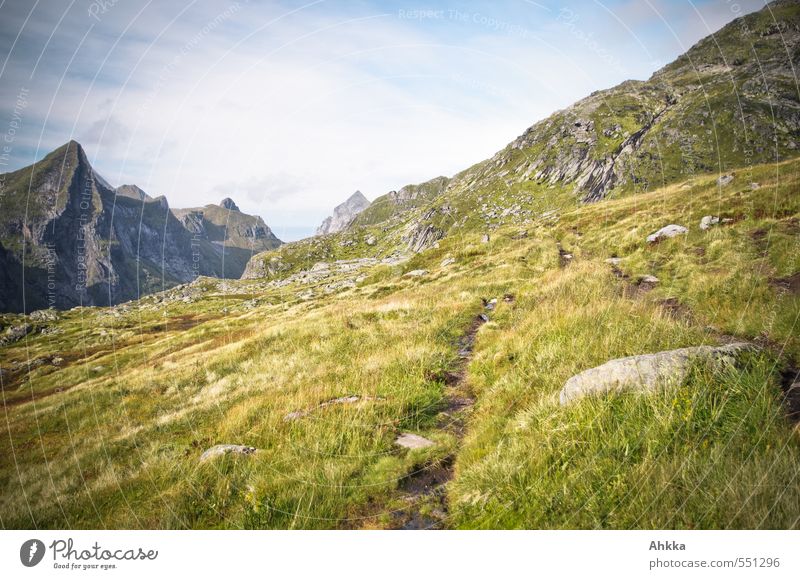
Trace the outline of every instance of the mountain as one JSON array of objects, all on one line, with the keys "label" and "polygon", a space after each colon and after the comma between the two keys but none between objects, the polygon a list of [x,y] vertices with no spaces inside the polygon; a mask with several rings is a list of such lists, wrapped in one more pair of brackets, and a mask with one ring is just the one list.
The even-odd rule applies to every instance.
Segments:
[{"label": "mountain", "polygon": [[4,274],[0,281],[0,311],[29,311],[49,307],[63,309],[81,305],[104,305],[117,303],[195,279],[199,275],[239,277],[252,252],[276,247],[280,243],[261,219],[236,212],[232,220],[227,217],[229,211],[213,206],[206,211],[177,211],[183,221],[176,217],[163,196],[153,199],[134,184],[114,189],[93,170],[80,144],[70,141],[33,165],[4,175],[5,193],[0,206],[0,261]]},{"label": "mountain", "polygon": [[800,69],[800,8],[795,1],[777,0],[763,10],[738,18],[692,47],[689,51],[644,81],[630,80],[610,89],[601,90],[531,126],[499,152],[448,179],[441,177],[380,196],[339,231],[341,241],[304,240],[276,252],[256,256],[247,270],[248,276],[277,271],[293,272],[316,260],[361,256],[382,256],[397,250],[422,251],[452,232],[479,231],[486,235],[506,223],[526,224],[540,215],[608,198],[642,193],[706,173],[723,174],[757,164],[784,160],[800,153],[800,99],[794,71]]},{"label": "mountain", "polygon": [[316,235],[324,235],[340,231],[348,226],[356,216],[370,206],[370,202],[366,198],[360,191],[357,191],[343,203],[335,207],[333,215],[326,218],[316,230]]},{"label": "mountain", "polygon": [[219,205],[210,204],[200,208],[173,209],[172,213],[192,236],[192,242],[196,245],[211,271],[203,275],[238,279],[242,274],[250,258],[256,253],[277,248],[282,243],[273,233],[261,217],[248,215],[241,212],[231,198],[224,198]]}]

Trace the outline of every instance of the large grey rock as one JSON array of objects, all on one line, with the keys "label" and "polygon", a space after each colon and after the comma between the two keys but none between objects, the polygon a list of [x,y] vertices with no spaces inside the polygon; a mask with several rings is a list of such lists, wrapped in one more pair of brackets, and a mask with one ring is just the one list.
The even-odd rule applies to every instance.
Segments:
[{"label": "large grey rock", "polygon": [[337,232],[346,228],[353,220],[357,215],[370,206],[370,202],[366,198],[360,191],[357,191],[343,203],[335,207],[332,216],[327,217],[317,229],[316,235],[323,235]]},{"label": "large grey rock", "polygon": [[258,451],[255,447],[239,445],[225,444],[220,445],[216,445],[208,449],[201,455],[200,460],[201,463],[222,455],[233,453],[233,454],[250,455]]},{"label": "large grey rock", "polygon": [[699,361],[709,362],[715,365],[734,363],[738,355],[745,351],[755,349],[752,345],[745,343],[735,343],[729,345],[692,347],[615,359],[580,373],[568,379],[560,393],[560,401],[562,405],[588,395],[604,394],[609,392],[628,391],[647,392],[656,390],[660,387],[678,384],[684,380],[693,364]]},{"label": "large grey rock", "polygon": [[664,239],[670,238],[688,233],[688,229],[683,226],[675,224],[670,224],[660,229],[647,237],[647,243],[654,243]]}]

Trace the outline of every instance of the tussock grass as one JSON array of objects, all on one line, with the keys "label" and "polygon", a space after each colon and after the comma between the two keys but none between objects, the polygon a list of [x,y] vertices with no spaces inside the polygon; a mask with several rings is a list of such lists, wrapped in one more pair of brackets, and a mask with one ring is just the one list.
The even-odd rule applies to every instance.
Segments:
[{"label": "tussock grass", "polygon": [[[53,334],[36,334],[0,350],[3,367],[60,354],[63,366],[43,365],[3,379],[5,431],[0,437],[0,522],[6,528],[319,528],[391,526],[393,510],[404,508],[399,482],[425,465],[455,456],[455,477],[447,487],[451,525],[466,528],[610,527],[783,528],[798,526],[800,452],[796,430],[786,421],[778,379],[781,366],[798,362],[800,298],[776,281],[798,273],[798,161],[777,166],[756,167],[721,191],[711,175],[653,192],[571,209],[564,205],[558,220],[536,220],[523,226],[509,225],[492,231],[490,243],[481,243],[482,230],[466,227],[399,266],[376,266],[352,289],[300,299],[298,287],[266,288],[254,282],[228,282],[233,291],[208,290],[195,304],[152,305],[111,316],[109,309],[80,309],[62,313]],[[616,357],[717,342],[733,337],[755,341],[765,348],[736,367],[717,372],[697,366],[683,385],[651,395],[613,395],[560,407],[557,393],[571,375]],[[478,332],[463,386],[476,399],[463,441],[439,427],[447,391],[443,376],[456,365],[459,340],[488,299],[506,296]],[[201,464],[197,460],[206,448],[219,443],[247,444],[260,450],[252,456],[228,456]],[[689,235],[648,246],[644,237],[670,222],[689,226]],[[407,452],[392,444],[398,432],[420,433],[437,444]],[[697,224],[708,213],[733,221],[701,233]],[[661,282],[649,292],[634,286],[641,275],[656,275]],[[322,406],[327,400],[358,395],[358,402]],[[430,271],[422,279],[402,277],[413,268]],[[619,278],[604,259],[620,256]],[[559,248],[575,255],[568,264],[559,258]],[[307,413],[296,421],[284,418],[296,410]],[[242,305],[255,297],[259,304],[251,310]],[[18,317],[4,316],[3,324],[18,323]],[[457,261],[442,269],[445,256]]]}]

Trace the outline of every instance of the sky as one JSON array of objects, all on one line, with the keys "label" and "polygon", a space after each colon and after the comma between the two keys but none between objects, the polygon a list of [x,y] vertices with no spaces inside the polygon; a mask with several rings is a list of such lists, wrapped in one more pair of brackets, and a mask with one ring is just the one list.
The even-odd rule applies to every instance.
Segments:
[{"label": "sky", "polygon": [[476,1],[190,0],[179,2],[136,0],[0,0],[0,125],[5,155],[0,158],[0,173],[27,166],[72,138],[82,143],[94,168],[114,186],[133,182],[153,196],[165,195],[172,207],[198,207],[230,196],[244,212],[262,216],[279,238],[288,241],[308,236],[332,209],[358,189],[371,199],[403,186],[454,173],[494,154],[535,122],[593,92],[630,79],[644,79],[727,22],[764,6],[764,0],[535,0]]}]

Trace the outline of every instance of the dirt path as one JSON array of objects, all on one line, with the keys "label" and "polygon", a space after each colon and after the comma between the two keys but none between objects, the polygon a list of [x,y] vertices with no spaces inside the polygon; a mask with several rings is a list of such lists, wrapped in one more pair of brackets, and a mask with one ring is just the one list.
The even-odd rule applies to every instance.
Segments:
[{"label": "dirt path", "polygon": [[[395,514],[393,528],[413,530],[426,529],[441,529],[447,527],[448,511],[446,491],[448,482],[453,478],[455,462],[455,452],[442,459],[425,465],[408,476],[401,482],[400,489],[402,500],[407,503],[408,507]],[[445,383],[444,406],[439,416],[438,429],[453,435],[459,444],[465,435],[467,422],[471,408],[475,402],[467,380],[467,369],[473,354],[474,343],[478,331],[482,325],[489,321],[489,316],[497,304],[497,299],[483,303],[484,311],[474,318],[464,334],[459,340],[457,361],[453,368],[443,376],[437,377]],[[503,300],[510,303],[515,299],[512,295],[506,295]]]}]

